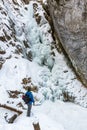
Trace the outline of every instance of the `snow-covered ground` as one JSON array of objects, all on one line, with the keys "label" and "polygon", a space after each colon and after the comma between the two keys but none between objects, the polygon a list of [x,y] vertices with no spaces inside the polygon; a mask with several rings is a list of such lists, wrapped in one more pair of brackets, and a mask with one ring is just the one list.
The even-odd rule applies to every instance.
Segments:
[{"label": "snow-covered ground", "polygon": [[[38,121],[42,130],[86,130],[87,126],[87,112],[86,108],[80,107],[82,106],[87,107],[87,89],[83,87],[83,86],[77,79],[74,73],[69,67],[66,62],[66,60],[63,54],[58,52],[57,51],[53,44],[54,43],[51,32],[51,28],[48,22],[45,17],[45,12],[42,7],[41,4],[36,1],[31,0],[31,2],[27,5],[23,4],[20,0],[18,0],[19,5],[13,5],[12,0],[5,1],[1,2],[0,5],[3,9],[8,15],[4,17],[1,12],[0,17],[2,19],[1,23],[5,24],[0,32],[0,36],[3,36],[5,31],[9,32],[8,35],[12,34],[11,35],[11,39],[7,41],[0,41],[0,52],[5,49],[6,53],[4,54],[0,54],[0,58],[5,59],[2,67],[0,70],[0,104],[5,104],[9,106],[24,111],[21,115],[17,117],[13,124],[8,124],[5,119],[6,114],[9,119],[15,113],[3,108],[0,108],[0,130],[26,130],[33,130],[33,122]],[[20,103],[25,107],[26,107],[21,97],[23,92],[25,92],[24,87],[29,86],[37,86],[38,90],[37,92],[33,92],[37,105],[32,107],[32,113],[30,118],[26,117],[26,112],[27,111],[17,105]],[[14,98],[10,97],[9,92],[12,91],[17,91],[21,92]],[[24,78],[32,80],[26,84],[22,83]],[[70,100],[77,104],[82,105],[80,106],[76,105],[72,103],[68,102]],[[30,60],[28,56],[32,52],[32,57]],[[26,47],[24,43],[27,43],[27,47]],[[51,54],[54,52],[55,56]],[[5,28],[8,27],[9,31]],[[46,2],[46,0],[43,1]],[[35,22],[38,21],[38,25],[37,22]]]},{"label": "snow-covered ground", "polygon": [[[72,103],[66,102],[68,103],[65,103],[61,101],[57,101],[54,103],[50,101],[46,101],[42,104],[44,105],[38,106],[33,106],[32,111],[31,117],[26,117],[26,110],[24,110],[23,114],[18,117],[13,124],[6,124],[6,122],[4,122],[1,118],[0,121],[0,130],[13,130],[11,129],[16,130],[14,129],[19,130],[17,129],[22,130],[20,129],[24,130],[26,129],[27,130],[33,130],[33,123],[35,122],[39,122],[41,130],[86,130],[87,126],[87,109],[85,108],[83,108],[79,106]],[[3,112],[2,110],[1,112]]]}]

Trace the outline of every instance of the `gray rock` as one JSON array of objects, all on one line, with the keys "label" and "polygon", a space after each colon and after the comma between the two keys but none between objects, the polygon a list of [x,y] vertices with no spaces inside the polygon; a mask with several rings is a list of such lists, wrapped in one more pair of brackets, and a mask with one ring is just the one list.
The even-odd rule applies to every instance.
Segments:
[{"label": "gray rock", "polygon": [[75,69],[81,80],[84,84],[86,87],[87,85],[87,0],[48,0],[48,4],[50,15],[51,15],[56,33],[59,38],[64,49],[68,55]]}]

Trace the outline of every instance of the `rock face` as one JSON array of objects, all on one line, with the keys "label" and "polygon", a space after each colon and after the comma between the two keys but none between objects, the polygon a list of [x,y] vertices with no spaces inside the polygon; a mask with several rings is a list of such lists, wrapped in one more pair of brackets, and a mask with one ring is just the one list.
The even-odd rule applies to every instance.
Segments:
[{"label": "rock face", "polygon": [[77,73],[82,81],[85,85],[87,88],[87,0],[48,0],[48,4],[50,15],[51,15],[56,33],[59,38],[64,49],[68,55]]}]

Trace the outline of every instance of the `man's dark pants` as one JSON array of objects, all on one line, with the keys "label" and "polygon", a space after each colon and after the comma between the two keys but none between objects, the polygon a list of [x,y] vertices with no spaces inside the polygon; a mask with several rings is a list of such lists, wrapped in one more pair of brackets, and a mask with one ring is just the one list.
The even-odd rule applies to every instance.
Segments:
[{"label": "man's dark pants", "polygon": [[32,104],[28,104],[27,115],[28,116],[30,117],[31,112]]}]

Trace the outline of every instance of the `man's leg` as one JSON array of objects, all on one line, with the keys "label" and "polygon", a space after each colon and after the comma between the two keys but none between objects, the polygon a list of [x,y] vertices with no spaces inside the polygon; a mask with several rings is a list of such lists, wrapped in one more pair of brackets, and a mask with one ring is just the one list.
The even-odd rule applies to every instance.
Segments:
[{"label": "man's leg", "polygon": [[30,104],[28,104],[27,116],[29,116],[30,117],[32,105]]}]

